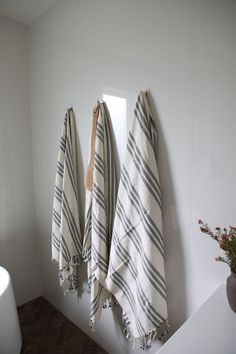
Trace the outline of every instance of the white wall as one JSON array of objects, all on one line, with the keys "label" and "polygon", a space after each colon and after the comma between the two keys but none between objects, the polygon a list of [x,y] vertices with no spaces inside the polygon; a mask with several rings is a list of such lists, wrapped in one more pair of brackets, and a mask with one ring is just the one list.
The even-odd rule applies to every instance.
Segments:
[{"label": "white wall", "polygon": [[30,121],[30,109],[28,79],[27,27],[0,17],[0,265],[4,266],[10,273],[15,291],[16,299],[18,304],[24,303],[41,294],[41,277],[39,269],[39,257],[36,244],[35,229],[35,221],[33,197],[33,178]]},{"label": "white wall", "polygon": [[[200,305],[226,276],[229,272],[224,265],[216,264],[213,258],[219,252],[214,242],[198,232],[197,218],[203,218],[213,225],[227,225],[235,223],[235,206],[236,190],[234,186],[236,167],[234,156],[235,145],[236,77],[236,3],[232,0],[123,0],[117,1],[111,0],[89,1],[67,0],[59,3],[30,27],[30,50],[34,179],[37,230],[41,246],[43,281],[43,290],[46,297],[88,333],[89,299],[87,293],[79,300],[74,296],[65,297],[58,285],[57,268],[51,261],[50,233],[53,190],[57,152],[61,128],[66,108],[72,105],[76,114],[82,159],[81,176],[87,161],[91,120],[91,110],[105,87],[137,94],[142,89],[150,89],[153,108],[156,114],[159,133],[159,161],[164,203],[164,233],[166,248],[166,266],[170,323],[172,332]],[[115,314],[108,310],[104,313],[93,337],[111,354],[134,353],[122,334]],[[156,344],[148,353],[154,353],[160,344]]]}]

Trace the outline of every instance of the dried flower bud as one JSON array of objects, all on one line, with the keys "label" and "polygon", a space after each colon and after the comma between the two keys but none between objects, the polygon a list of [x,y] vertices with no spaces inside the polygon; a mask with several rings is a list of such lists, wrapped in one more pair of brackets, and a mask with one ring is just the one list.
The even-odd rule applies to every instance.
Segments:
[{"label": "dried flower bud", "polygon": [[224,251],[224,256],[219,256],[214,259],[218,261],[225,263],[232,269],[236,272],[236,227],[230,226],[229,228],[225,228],[221,229],[220,227],[216,227],[214,232],[212,232],[211,228],[206,224],[208,223],[204,223],[200,220],[199,219],[200,229],[203,233],[207,233],[210,237],[218,242],[220,249]]},{"label": "dried flower bud", "polygon": [[202,227],[200,227],[200,229],[202,232],[207,233],[208,231],[206,228]]},{"label": "dried flower bud", "polygon": [[219,243],[221,249],[225,251],[227,251],[227,243],[223,241],[225,241],[226,240],[221,240]]},{"label": "dried flower bud", "polygon": [[228,239],[228,235],[226,234],[222,234],[221,239],[221,240],[225,240]]}]

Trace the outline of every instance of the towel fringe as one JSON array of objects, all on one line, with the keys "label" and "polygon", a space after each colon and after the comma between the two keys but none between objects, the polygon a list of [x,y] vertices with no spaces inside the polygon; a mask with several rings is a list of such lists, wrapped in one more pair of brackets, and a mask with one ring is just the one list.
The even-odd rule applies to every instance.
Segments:
[{"label": "towel fringe", "polygon": [[103,309],[111,308],[118,305],[118,303],[114,297],[112,296],[111,298],[107,299],[103,305]]},{"label": "towel fringe", "polygon": [[131,332],[130,322],[127,317],[128,316],[123,316],[122,323],[123,321],[124,328],[123,332],[126,334],[126,338],[131,342],[133,343],[133,349],[141,349],[146,350],[150,348],[151,348],[153,342],[156,336],[157,336],[159,340],[162,340],[168,333],[169,325],[167,320],[166,320],[157,328],[155,328],[148,333],[142,336],[138,337],[134,337],[132,331]]},{"label": "towel fringe", "polygon": [[91,253],[91,250],[86,248],[87,249],[83,249],[82,254],[82,258],[84,262],[88,262],[90,253]]},{"label": "towel fringe", "polygon": [[72,294],[76,292],[79,294],[81,293],[81,290],[79,286],[78,279],[78,267],[80,264],[80,259],[81,259],[79,255],[74,255],[68,263],[61,269],[59,269],[59,275],[60,283],[64,290],[64,295],[70,293]]},{"label": "towel fringe", "polygon": [[[111,308],[117,306],[118,304],[118,303],[114,297],[112,295],[112,297],[106,300],[103,305],[103,309]],[[95,330],[95,324],[96,320],[94,318],[90,318],[89,326],[92,332],[96,331]]]},{"label": "towel fringe", "polygon": [[95,320],[92,320],[91,318],[89,326],[92,332],[96,331],[95,330]]}]

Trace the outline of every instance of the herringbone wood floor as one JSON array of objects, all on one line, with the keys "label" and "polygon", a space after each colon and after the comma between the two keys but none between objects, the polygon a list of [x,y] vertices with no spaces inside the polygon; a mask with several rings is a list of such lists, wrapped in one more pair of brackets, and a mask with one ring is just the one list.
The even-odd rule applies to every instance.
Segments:
[{"label": "herringbone wood floor", "polygon": [[50,304],[42,297],[40,297],[23,305],[18,308],[20,324],[23,338],[23,345],[21,354],[106,354],[106,352],[95,343],[89,337],[70,321],[66,317]]}]

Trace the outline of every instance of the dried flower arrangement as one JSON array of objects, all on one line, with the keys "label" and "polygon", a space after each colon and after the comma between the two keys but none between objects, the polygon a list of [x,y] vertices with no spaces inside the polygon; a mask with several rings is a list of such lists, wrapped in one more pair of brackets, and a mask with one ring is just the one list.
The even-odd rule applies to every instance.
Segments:
[{"label": "dried flower arrangement", "polygon": [[234,227],[230,226],[227,230],[226,228],[221,229],[220,227],[216,227],[214,233],[207,224],[200,220],[198,222],[200,226],[200,229],[203,233],[207,234],[216,241],[218,242],[220,248],[224,251],[225,255],[224,257],[220,256],[216,257],[216,261],[220,261],[226,263],[230,268],[233,273],[236,273],[236,227]]}]

